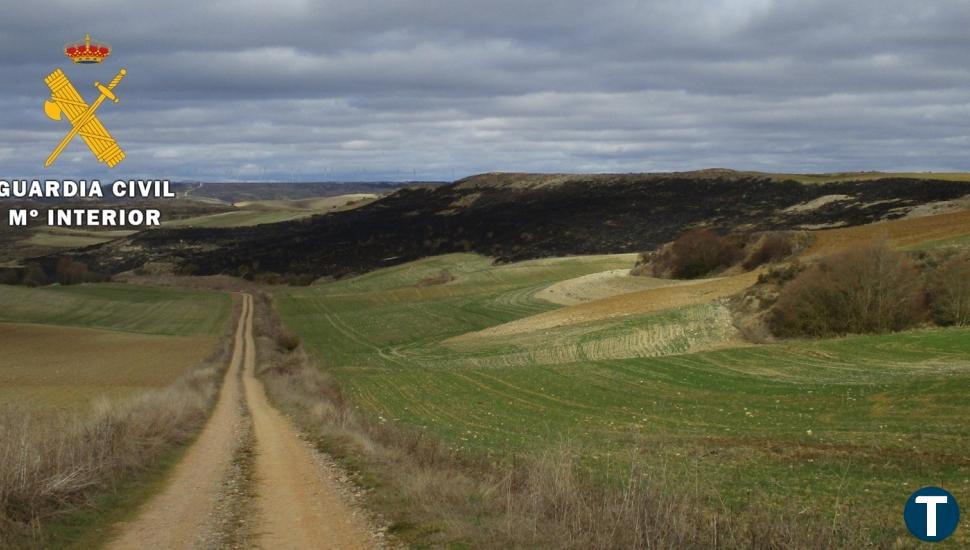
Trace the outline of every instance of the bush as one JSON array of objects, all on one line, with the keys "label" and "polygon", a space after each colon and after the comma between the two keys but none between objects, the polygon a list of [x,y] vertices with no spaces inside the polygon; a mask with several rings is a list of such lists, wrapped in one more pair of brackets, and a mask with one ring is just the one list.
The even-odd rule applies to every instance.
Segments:
[{"label": "bush", "polygon": [[769,284],[774,285],[782,285],[793,280],[807,268],[797,258],[795,260],[789,263],[776,265],[768,268],[767,270],[760,274],[757,281],[759,285]]},{"label": "bush", "polygon": [[21,283],[25,272],[25,269],[18,267],[0,267],[0,285],[16,285]]},{"label": "bush", "polygon": [[22,284],[29,287],[38,287],[50,284],[50,282],[43,268],[38,264],[32,263],[27,265]]},{"label": "bush", "polygon": [[950,259],[938,267],[929,277],[929,285],[930,308],[932,317],[935,322],[942,325],[970,325],[970,256],[957,256]]},{"label": "bush", "polygon": [[775,336],[801,336],[820,337],[853,333],[877,333],[901,330],[913,326],[924,318],[926,312],[925,297],[919,271],[908,257],[883,246],[869,245],[851,249],[825,259],[806,270],[782,288],[780,296],[770,317],[770,328]]},{"label": "bush", "polygon": [[66,256],[61,256],[57,261],[55,268],[55,281],[63,285],[81,284],[87,282],[98,282],[106,279],[97,273],[91,272],[86,264]]},{"label": "bush", "polygon": [[653,274],[658,277],[691,278],[701,277],[734,264],[740,256],[740,248],[728,238],[724,237],[709,229],[702,228],[688,231],[682,235],[667,248],[655,256],[653,263]]},{"label": "bush", "polygon": [[297,349],[301,342],[299,337],[285,329],[281,329],[277,336],[277,342],[281,349],[287,352],[291,352]]},{"label": "bush", "polygon": [[744,269],[749,271],[767,263],[775,262],[792,255],[794,251],[794,246],[792,240],[792,236],[781,232],[769,232],[764,234],[751,246],[751,250],[741,264]]}]

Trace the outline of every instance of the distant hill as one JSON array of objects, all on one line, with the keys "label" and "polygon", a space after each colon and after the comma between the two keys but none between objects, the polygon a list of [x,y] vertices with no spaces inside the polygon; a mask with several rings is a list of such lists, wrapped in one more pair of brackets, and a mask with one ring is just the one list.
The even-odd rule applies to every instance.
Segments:
[{"label": "distant hill", "polygon": [[201,200],[210,199],[230,204],[245,201],[278,200],[294,200],[315,197],[325,197],[350,194],[386,194],[407,187],[442,185],[446,182],[304,182],[299,183],[183,183],[173,184],[173,190],[182,197]]},{"label": "distant hill", "polygon": [[671,240],[688,228],[703,225],[721,230],[748,229],[814,228],[862,224],[905,216],[915,210],[953,206],[950,202],[970,195],[970,182],[939,179],[866,175],[862,178],[826,176],[823,184],[798,181],[809,176],[780,176],[717,170],[678,174],[617,174],[587,175],[483,174],[448,185],[401,189],[359,209],[275,224],[225,229],[197,228],[153,230],[75,253],[96,269],[109,273],[133,269],[148,261],[173,261],[184,273],[244,275],[257,272],[339,277],[438,254],[469,250],[506,261],[554,256],[644,251]]}]

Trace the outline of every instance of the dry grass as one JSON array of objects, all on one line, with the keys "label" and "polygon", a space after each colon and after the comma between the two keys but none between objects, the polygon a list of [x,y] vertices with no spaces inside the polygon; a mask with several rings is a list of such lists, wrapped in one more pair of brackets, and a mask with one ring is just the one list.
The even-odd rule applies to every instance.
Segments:
[{"label": "dry grass", "polygon": [[110,490],[126,477],[150,467],[174,446],[188,442],[203,425],[218,392],[219,383],[227,361],[231,340],[231,327],[227,327],[222,343],[210,357],[165,388],[150,390],[136,397],[119,401],[99,400],[88,414],[37,415],[31,411],[9,405],[0,409],[0,547],[43,544],[45,522],[54,516],[64,514],[92,501],[97,495]]},{"label": "dry grass", "polygon": [[368,505],[384,514],[391,524],[390,532],[403,543],[418,546],[465,546],[477,548],[809,548],[889,546],[892,540],[873,540],[852,515],[837,511],[835,516],[812,509],[795,509],[790,505],[768,502],[766,497],[754,492],[742,510],[726,510],[718,495],[699,481],[687,461],[648,471],[640,465],[662,459],[662,453],[648,445],[635,446],[608,471],[586,468],[587,452],[566,442],[558,448],[524,456],[496,457],[464,454],[453,450],[423,432],[361,415],[344,397],[336,383],[322,370],[314,367],[300,348],[288,353],[269,297],[262,295],[256,299],[256,325],[261,376],[272,399],[293,416],[318,446],[355,472],[355,480],[367,489]]}]

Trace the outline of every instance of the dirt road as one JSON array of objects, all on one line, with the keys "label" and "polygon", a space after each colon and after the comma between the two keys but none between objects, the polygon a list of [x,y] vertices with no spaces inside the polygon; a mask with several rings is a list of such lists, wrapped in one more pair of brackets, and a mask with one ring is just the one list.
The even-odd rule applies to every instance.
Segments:
[{"label": "dirt road", "polygon": [[[133,521],[119,527],[119,535],[106,546],[112,549],[139,549],[150,548],[183,549],[219,546],[213,534],[218,498],[236,451],[240,432],[248,430],[250,420],[255,440],[254,476],[255,516],[246,523],[247,537],[255,548],[318,549],[370,548],[377,545],[364,519],[341,500],[336,474],[327,467],[284,417],[269,403],[261,383],[255,376],[256,364],[252,296],[244,295],[242,313],[235,336],[233,354],[214,413],[201,434],[176,467],[164,490],[146,503]],[[243,407],[248,408],[249,416],[244,415]]]}]

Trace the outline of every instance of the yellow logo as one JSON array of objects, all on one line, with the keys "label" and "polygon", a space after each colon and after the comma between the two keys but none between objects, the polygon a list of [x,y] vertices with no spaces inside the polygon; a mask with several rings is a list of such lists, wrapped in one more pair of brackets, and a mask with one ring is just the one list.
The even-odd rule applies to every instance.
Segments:
[{"label": "yellow logo", "polygon": [[[125,153],[96,116],[96,111],[107,98],[116,103],[119,101],[113,90],[127,74],[126,69],[121,69],[112,81],[106,86],[96,81],[94,85],[101,95],[90,105],[87,104],[61,69],[57,69],[46,77],[45,81],[51,92],[51,99],[45,102],[44,107],[45,114],[53,120],[60,120],[64,114],[73,127],[46,160],[45,167],[50,167],[76,135],[80,135],[99,162],[103,162],[111,169],[125,159]],[[108,52],[105,50],[100,58],[106,57]],[[102,53],[99,45],[98,56]]]}]

